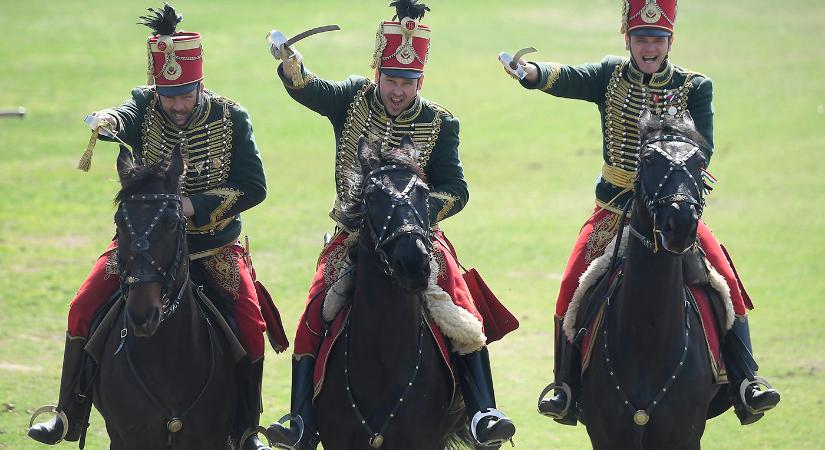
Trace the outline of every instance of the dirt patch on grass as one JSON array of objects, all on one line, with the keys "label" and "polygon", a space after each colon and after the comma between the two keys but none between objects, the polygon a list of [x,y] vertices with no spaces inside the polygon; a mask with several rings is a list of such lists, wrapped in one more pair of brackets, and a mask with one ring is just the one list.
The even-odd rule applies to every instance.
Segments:
[{"label": "dirt patch on grass", "polygon": [[0,370],[3,370],[13,372],[24,373],[39,372],[43,370],[42,367],[36,366],[29,366],[20,364],[0,362]]}]

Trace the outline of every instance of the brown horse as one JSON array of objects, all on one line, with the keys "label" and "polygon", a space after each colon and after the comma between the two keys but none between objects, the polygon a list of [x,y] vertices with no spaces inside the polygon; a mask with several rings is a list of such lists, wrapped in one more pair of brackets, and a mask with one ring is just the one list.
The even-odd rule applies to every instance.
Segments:
[{"label": "brown horse", "polygon": [[463,409],[450,411],[454,387],[452,375],[441,360],[439,348],[429,329],[423,309],[423,292],[430,276],[431,241],[428,208],[428,187],[413,157],[412,143],[407,136],[402,142],[402,148],[379,152],[368,147],[362,140],[358,153],[363,167],[362,208],[363,220],[355,254],[357,261],[354,292],[348,318],[329,358],[323,389],[315,401],[319,434],[325,450],[382,449],[442,449],[452,445],[469,445],[456,433],[466,427]]},{"label": "brown horse", "polygon": [[94,403],[104,418],[113,450],[178,449],[227,449],[237,402],[236,371],[226,338],[218,332],[194,296],[189,274],[189,263],[179,183],[184,169],[179,149],[175,149],[169,169],[163,170],[157,166],[135,166],[130,153],[123,148],[117,162],[122,188],[115,199],[119,204],[115,219],[117,227],[118,260],[122,294],[127,298],[108,336],[100,363],[99,380],[95,387]]}]

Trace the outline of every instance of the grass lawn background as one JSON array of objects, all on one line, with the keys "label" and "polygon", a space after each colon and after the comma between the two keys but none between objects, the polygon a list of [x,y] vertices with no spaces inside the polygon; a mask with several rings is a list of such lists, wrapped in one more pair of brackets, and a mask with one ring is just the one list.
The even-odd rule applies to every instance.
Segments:
[{"label": "grass lawn background", "polygon": [[[523,449],[590,448],[584,427],[563,427],[535,413],[536,395],[552,376],[552,306],[569,249],[593,203],[592,183],[601,163],[601,135],[595,106],[523,90],[502,72],[496,54],[531,45],[540,50],[535,59],[573,63],[596,62],[606,54],[625,54],[618,1],[563,2],[556,0],[433,2],[425,20],[434,30],[423,95],[449,108],[461,121],[461,155],[472,197],[465,211],[442,224],[466,266],[474,266],[521,321],[521,329],[491,347],[499,406],[518,423],[517,444]],[[784,395],[780,407],[755,425],[742,429],[732,412],[709,422],[703,442],[709,449],[825,449],[819,434],[825,407],[823,290],[825,151],[825,9],[818,0],[728,2],[682,0],[672,61],[708,75],[714,80],[716,150],[709,170],[721,180],[709,199],[704,219],[730,250],[757,308],[751,315],[754,344],[762,371]],[[111,199],[118,188],[114,168],[117,146],[99,143],[90,173],[73,169],[90,135],[82,120],[87,113],[123,102],[133,86],[145,83],[145,28],[133,24],[146,8],[160,3],[0,0],[0,25],[5,37],[0,49],[0,107],[27,107],[25,120],[0,118],[0,393],[0,449],[43,449],[25,436],[30,411],[56,400],[68,302],[113,233]],[[174,4],[185,17],[181,27],[204,34],[206,87],[238,101],[250,111],[269,182],[268,200],[243,216],[258,273],[275,297],[291,338],[307,291],[323,236],[333,225],[326,215],[333,196],[333,135],[327,120],[291,101],[278,80],[263,36],[274,27],[290,35],[314,26],[337,22],[344,31],[309,38],[299,45],[308,67],[323,78],[342,79],[353,73],[369,76],[376,24],[393,16],[385,1],[178,1]],[[268,352],[264,384],[264,425],[289,410],[290,356]],[[103,420],[94,412],[86,448],[101,449],[108,445]]]}]

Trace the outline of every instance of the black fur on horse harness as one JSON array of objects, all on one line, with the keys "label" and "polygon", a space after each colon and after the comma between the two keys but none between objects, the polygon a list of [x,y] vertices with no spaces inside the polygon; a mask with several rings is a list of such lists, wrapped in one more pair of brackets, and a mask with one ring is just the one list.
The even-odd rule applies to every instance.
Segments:
[{"label": "black fur on horse harness", "polygon": [[[121,288],[124,298],[128,296],[128,287],[136,284],[154,282],[162,283],[162,308],[161,321],[165,320],[175,312],[181,300],[186,284],[184,282],[174,299],[170,299],[170,292],[174,284],[177,271],[181,262],[181,248],[182,242],[185,237],[185,220],[182,213],[182,197],[177,194],[136,194],[121,200],[120,211],[131,240],[130,249],[131,253],[128,264],[121,261],[122,265],[119,269]],[[174,202],[180,219],[176,227],[177,234],[175,248],[175,258],[169,267],[164,270],[149,253],[150,247],[149,237],[159,221],[169,202]],[[159,207],[146,230],[139,235],[131,221],[126,206],[126,202],[139,202],[162,202]],[[132,265],[136,256],[140,256],[148,262],[155,272],[138,278],[130,274]]]},{"label": "black fur on horse harness", "polygon": [[[398,171],[404,171],[409,170],[402,166],[392,164],[379,167],[368,174],[365,180],[365,185],[370,183],[379,188],[380,192],[389,198],[391,202],[391,211],[386,217],[380,231],[369,219],[368,214],[364,213],[364,219],[375,245],[375,250],[381,261],[385,273],[389,276],[393,276],[393,271],[383,246],[404,235],[417,235],[421,237],[430,255],[432,248],[432,240],[428,224],[411,202],[410,193],[416,186],[429,192],[429,189],[416,173],[412,176],[403,190],[399,191],[387,185],[380,179],[380,175]],[[400,208],[405,206],[410,207],[415,217],[417,223],[405,223],[395,230],[390,232],[388,228],[392,218]],[[363,198],[364,211],[366,211],[366,199]]]},{"label": "black fur on horse harness", "polygon": [[[693,140],[681,135],[662,135],[649,138],[641,144],[640,148],[648,147],[665,157],[669,165],[668,170],[659,182],[654,192],[650,194],[642,180],[643,165],[639,164],[637,175],[637,181],[639,185],[639,191],[648,213],[653,219],[654,228],[652,240],[646,237],[630,225],[630,233],[641,241],[644,246],[655,253],[658,249],[656,241],[661,233],[656,227],[656,208],[669,203],[686,203],[695,206],[699,218],[701,218],[705,204],[703,190],[685,165],[688,160],[701,150],[701,146]],[[659,197],[660,192],[670,177],[676,171],[682,171],[686,173],[693,185],[695,193],[678,192],[670,195]],[[690,152],[677,159],[672,156],[659,147],[651,144],[658,142],[682,142],[693,146]]]}]

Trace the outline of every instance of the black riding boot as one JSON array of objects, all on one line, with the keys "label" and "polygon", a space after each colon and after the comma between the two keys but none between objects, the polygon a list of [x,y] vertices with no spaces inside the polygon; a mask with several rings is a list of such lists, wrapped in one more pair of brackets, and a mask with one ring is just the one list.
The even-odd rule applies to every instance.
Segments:
[{"label": "black riding boot", "polygon": [[487,348],[485,347],[480,350],[466,355],[459,355],[459,380],[468,416],[471,420],[470,431],[475,440],[485,449],[498,449],[502,443],[510,440],[515,433],[515,427],[512,421],[502,413],[496,409],[495,396]]},{"label": "black riding boot", "polygon": [[[293,359],[292,375],[291,412],[269,426],[266,434],[272,444],[277,448],[296,450],[316,450],[319,441],[316,426],[312,402],[313,390],[313,372],[316,358],[308,356],[303,356],[297,360]],[[290,423],[289,427],[283,426],[288,420]]]},{"label": "black riding boot", "polygon": [[[730,384],[730,393],[735,412],[742,425],[746,425],[756,422],[764,416],[764,412],[773,408],[780,402],[780,394],[764,378],[756,376],[758,365],[753,357],[747,316],[740,317],[736,316],[732,329],[725,335],[724,352],[724,357]],[[759,389],[760,385],[765,386],[764,390]]]},{"label": "black riding boot", "polygon": [[56,407],[44,406],[37,410],[32,417],[32,421],[42,412],[54,412],[58,414],[48,421],[35,424],[28,429],[28,436],[35,440],[45,444],[54,445],[64,440],[71,441],[77,441],[83,436],[88,425],[88,421],[91,405],[91,399],[86,394],[85,388],[81,387],[79,381],[83,370],[85,338],[79,337],[70,337],[67,332],[61,378],[58,403]]},{"label": "black riding boot", "polygon": [[263,368],[263,358],[251,363],[247,358],[243,358],[238,364],[237,370],[239,393],[238,408],[235,420],[235,432],[232,440],[237,443],[237,450],[272,450],[261,442],[257,434],[262,429],[259,425],[260,416],[262,408],[261,403],[261,387]]},{"label": "black riding boot", "polygon": [[[578,367],[578,362],[574,360],[576,353],[572,345],[567,339],[562,330],[562,318],[554,317],[555,329],[555,338],[554,371],[555,381],[544,389],[539,398],[538,410],[540,414],[553,418],[556,422],[566,425],[577,425],[576,402],[576,397],[578,374],[574,374]],[[545,400],[544,397],[550,390],[554,390],[554,397]]]}]

